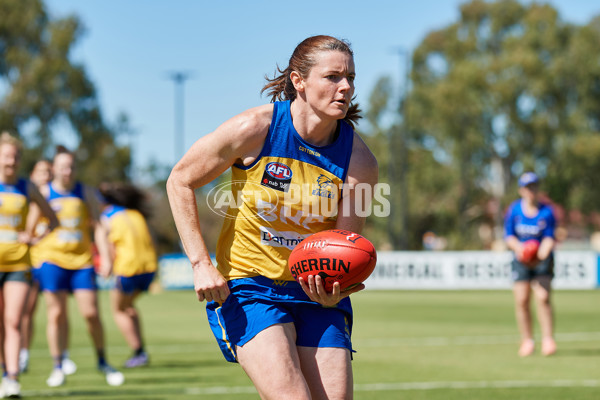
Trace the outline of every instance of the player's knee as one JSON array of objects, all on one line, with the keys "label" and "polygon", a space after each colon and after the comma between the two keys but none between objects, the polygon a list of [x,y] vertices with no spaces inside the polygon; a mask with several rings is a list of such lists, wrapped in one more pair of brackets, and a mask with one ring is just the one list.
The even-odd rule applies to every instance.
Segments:
[{"label": "player's knee", "polygon": [[530,297],[528,296],[519,296],[515,298],[515,303],[517,308],[525,308],[529,307],[530,299]]},{"label": "player's knee", "polygon": [[48,320],[55,323],[58,323],[63,321],[66,320],[66,310],[61,309],[57,307],[58,308],[53,308],[48,310],[47,315]]},{"label": "player's knee", "polygon": [[537,300],[540,304],[546,305],[550,305],[550,297],[549,293],[541,293],[537,295],[536,294]]},{"label": "player's knee", "polygon": [[99,314],[97,310],[85,310],[82,314],[83,318],[89,323],[94,323],[97,321],[99,321]]}]

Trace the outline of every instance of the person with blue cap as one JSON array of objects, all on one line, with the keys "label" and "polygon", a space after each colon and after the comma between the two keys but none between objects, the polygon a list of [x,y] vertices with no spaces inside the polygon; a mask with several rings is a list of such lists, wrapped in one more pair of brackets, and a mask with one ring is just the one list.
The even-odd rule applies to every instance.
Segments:
[{"label": "person with blue cap", "polygon": [[[554,233],[555,219],[551,206],[539,201],[539,177],[533,172],[526,172],[518,179],[520,199],[514,201],[509,207],[505,216],[505,241],[508,247],[514,254],[512,265],[513,290],[515,302],[515,314],[521,338],[521,343],[518,354],[523,357],[530,356],[535,351],[530,304],[531,291],[533,292],[537,306],[537,313],[542,335],[542,344],[541,351],[543,355],[548,356],[556,353],[556,345],[553,335],[553,311],[551,301],[551,283],[554,273],[554,262],[553,251],[556,242]],[[540,247],[534,246],[534,254],[530,260],[527,255],[528,246],[532,241]]]}]

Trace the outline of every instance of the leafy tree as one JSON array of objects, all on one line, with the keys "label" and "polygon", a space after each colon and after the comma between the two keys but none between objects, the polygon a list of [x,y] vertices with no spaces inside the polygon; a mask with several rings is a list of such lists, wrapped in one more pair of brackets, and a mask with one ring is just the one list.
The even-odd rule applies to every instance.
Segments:
[{"label": "leafy tree", "polygon": [[[450,172],[444,162],[436,159],[423,136],[412,132],[405,139],[407,163],[407,192],[409,198],[408,219],[407,224],[410,230],[402,232],[401,214],[398,209],[403,206],[401,202],[401,187],[397,184],[400,159],[399,142],[400,131],[405,128],[409,118],[393,119],[397,112],[393,106],[395,102],[391,78],[382,76],[378,81],[371,93],[365,114],[368,125],[364,129],[363,137],[378,160],[380,173],[380,183],[389,184],[391,193],[386,197],[392,207],[390,217],[382,218],[372,215],[367,221],[364,233],[380,249],[422,249],[422,237],[428,230],[449,235],[448,227],[457,225],[455,220],[457,192]],[[402,246],[401,234],[405,236]]]},{"label": "leafy tree", "polygon": [[79,139],[79,145],[74,150],[80,166],[80,177],[90,184],[96,184],[103,180],[122,180],[127,178],[127,169],[130,163],[129,148],[115,145],[115,133],[104,121],[93,84],[89,79],[84,67],[70,60],[70,51],[83,32],[82,24],[75,16],[54,20],[50,19],[41,0],[1,0],[0,5],[0,85],[3,89],[0,106],[0,128],[22,136],[26,139],[27,149],[24,155],[24,167],[29,169],[37,159],[44,155],[53,155],[53,146],[57,140],[52,133],[59,123],[67,120]]},{"label": "leafy tree", "polygon": [[[549,5],[533,3],[525,5],[513,0],[490,2],[475,0],[461,6],[460,20],[442,29],[429,33],[414,52],[409,112],[414,143],[433,154],[433,162],[443,162],[446,177],[453,187],[447,187],[447,200],[452,200],[456,206],[456,224],[447,228],[460,236],[452,245],[457,249],[477,246],[477,230],[481,223],[498,225],[504,207],[496,207],[491,216],[486,211],[490,199],[495,198],[497,204],[506,205],[514,196],[517,176],[525,169],[532,169],[546,177],[549,191],[567,205],[595,207],[596,193],[588,189],[598,178],[591,168],[596,166],[600,149],[596,144],[599,126],[600,62],[591,55],[600,53],[600,34],[598,18],[584,28],[562,23],[556,10]],[[582,189],[577,191],[567,190],[576,187]]]}]

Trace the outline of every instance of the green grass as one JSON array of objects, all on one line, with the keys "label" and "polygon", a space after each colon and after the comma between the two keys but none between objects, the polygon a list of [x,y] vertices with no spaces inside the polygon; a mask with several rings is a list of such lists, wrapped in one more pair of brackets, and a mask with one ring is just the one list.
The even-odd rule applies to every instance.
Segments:
[{"label": "green grass", "polygon": [[[505,399],[583,400],[600,398],[600,337],[600,291],[557,291],[554,295],[559,352],[551,357],[534,356],[521,360],[516,354],[518,344],[511,293],[507,291],[366,291],[353,296],[355,315],[353,343],[357,352],[354,356],[355,399],[467,400],[474,399],[498,400]],[[259,399],[249,380],[239,366],[224,361],[207,324],[204,303],[198,303],[192,291],[168,291],[144,296],[139,301],[151,363],[150,367],[125,371],[126,383],[119,388],[109,387],[95,368],[95,360],[89,338],[71,298],[69,306],[72,324],[71,335],[71,356],[80,368],[62,388],[50,389],[44,384],[52,366],[45,340],[45,306],[41,298],[36,318],[37,326],[29,371],[21,377],[24,398],[113,399]],[[101,305],[107,340],[109,361],[119,367],[131,353],[115,326],[109,311],[106,292],[101,292]]]}]

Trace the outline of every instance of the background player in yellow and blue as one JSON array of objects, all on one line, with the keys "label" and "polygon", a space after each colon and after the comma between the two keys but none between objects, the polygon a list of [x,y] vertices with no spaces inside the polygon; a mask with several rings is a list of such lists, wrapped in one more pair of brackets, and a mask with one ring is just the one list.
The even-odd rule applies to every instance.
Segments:
[{"label": "background player in yellow and blue", "polygon": [[[227,361],[239,362],[263,399],[351,399],[353,395],[351,351],[352,310],[349,295],[363,289],[364,284],[342,293],[338,282],[328,294],[319,275],[295,282],[288,268],[287,261],[293,247],[310,234],[333,228],[361,232],[365,218],[356,213],[357,203],[368,204],[363,192],[354,188],[361,184],[373,186],[377,183],[378,169],[376,159],[352,127],[359,116],[358,106],[353,103],[355,71],[353,54],[347,42],[328,36],[314,36],[302,41],[293,52],[288,65],[264,87],[274,103],[250,109],[227,121],[211,133],[199,139],[173,169],[166,185],[174,218],[185,250],[192,264],[196,294],[200,301],[207,300],[209,323]],[[202,237],[194,190],[212,181],[228,168],[232,170],[232,193],[234,199],[243,198],[242,206],[230,205],[217,247],[217,269],[213,265]]]},{"label": "background player in yellow and blue", "polygon": [[69,293],[73,294],[80,312],[84,318],[96,352],[98,370],[104,374],[109,385],[117,386],[123,383],[125,377],[106,362],[104,332],[98,309],[97,289],[91,251],[92,240],[90,232],[93,227],[94,241],[100,252],[102,263],[99,270],[102,275],[108,275],[111,269],[107,235],[103,225],[99,222],[100,212],[99,194],[96,190],[75,180],[75,156],[65,148],[60,145],[53,159],[52,171],[54,176],[51,182],[41,187],[40,191],[46,198],[58,217],[60,224],[58,228],[39,242],[38,256],[43,262],[39,270],[40,284],[43,291],[47,310],[47,338],[50,352],[55,366],[46,382],[51,388],[65,384],[65,374],[62,368],[61,321],[67,318],[67,300]]},{"label": "background player in yellow and blue", "polygon": [[[30,253],[32,265],[31,273],[32,277],[32,282],[30,286],[25,307],[21,321],[21,347],[19,355],[19,368],[21,373],[26,372],[29,366],[29,348],[33,337],[34,327],[34,314],[37,307],[39,289],[39,267],[43,261],[38,258],[38,247],[34,242],[30,247]],[[70,375],[75,373],[77,369],[77,365],[69,358],[68,346],[69,340],[69,328],[67,319],[60,320],[61,328],[60,338],[61,344],[62,364],[62,368],[66,375]],[[48,184],[52,179],[52,161],[45,159],[38,160],[32,170],[30,176],[30,181],[39,188],[44,185]],[[34,230],[35,236],[33,240],[36,244],[47,229],[48,221],[46,218],[40,218]],[[36,214],[35,204],[32,204],[32,213]]]},{"label": "background player in yellow and blue", "polygon": [[2,360],[3,379],[0,388],[0,397],[20,397],[20,386],[18,382],[19,368],[18,360],[21,340],[20,323],[31,280],[30,268],[31,264],[29,247],[34,236],[34,218],[29,210],[29,203],[37,204],[37,210],[49,220],[46,229],[39,234],[43,236],[58,226],[58,219],[35,185],[29,181],[18,177],[17,173],[20,159],[21,142],[5,131],[0,136],[0,317],[0,353]]},{"label": "background player in yellow and blue", "polygon": [[[537,313],[540,325],[542,338],[541,351],[543,355],[548,356],[556,353],[556,345],[553,335],[553,312],[551,298],[551,282],[554,275],[554,261],[553,250],[555,246],[554,230],[555,226],[555,218],[551,206],[538,201],[539,187],[539,178],[534,172],[525,172],[518,180],[520,198],[511,204],[505,216],[505,238],[508,248],[513,251],[515,256],[512,265],[512,271],[514,283],[515,312],[517,323],[521,337],[521,343],[518,354],[523,357],[531,355],[535,350],[530,302],[531,292],[533,291],[537,306]],[[531,264],[522,263],[523,243],[534,238],[540,243],[535,262]]]},{"label": "background player in yellow and blue", "polygon": [[[32,278],[32,282],[30,286],[21,322],[21,347],[19,355],[19,368],[21,373],[26,372],[29,366],[29,349],[33,335],[34,323],[34,315],[37,305],[39,289],[39,281],[37,274],[39,264],[36,262],[35,251],[35,245],[30,247],[30,252],[32,267],[31,272]],[[43,159],[36,162],[30,174],[30,181],[37,187],[47,184],[52,178],[51,168],[52,164],[49,160]],[[45,231],[47,224],[46,219],[41,219],[34,229],[34,235],[38,236],[38,233]]]},{"label": "background player in yellow and blue", "polygon": [[135,307],[134,302],[140,294],[147,291],[154,277],[157,266],[157,258],[152,238],[146,220],[148,213],[143,192],[132,185],[116,183],[105,183],[100,186],[100,192],[106,205],[103,210],[101,217],[101,221],[108,233],[109,245],[109,251],[113,266],[112,273],[115,277],[115,286],[111,292],[111,301],[113,316],[117,325],[126,341],[133,351],[133,355],[125,363],[125,368],[133,368],[148,365],[149,357],[145,350],[139,311]]}]

